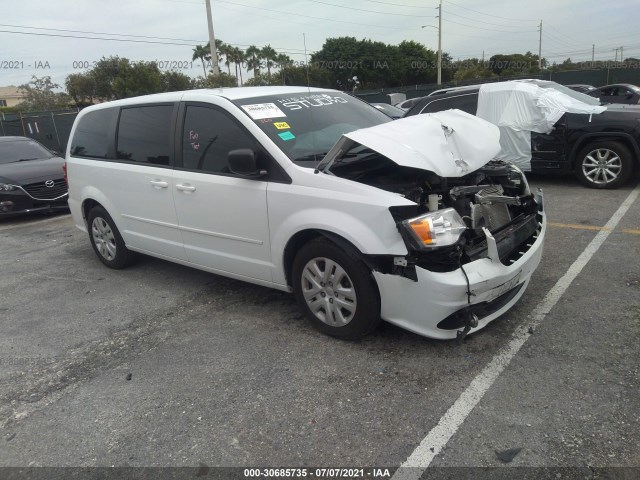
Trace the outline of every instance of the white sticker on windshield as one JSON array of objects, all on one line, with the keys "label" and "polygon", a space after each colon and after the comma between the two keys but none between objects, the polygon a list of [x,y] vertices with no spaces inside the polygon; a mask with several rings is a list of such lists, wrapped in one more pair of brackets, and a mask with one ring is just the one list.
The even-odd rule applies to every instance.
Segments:
[{"label": "white sticker on windshield", "polygon": [[252,119],[256,120],[268,118],[286,117],[286,114],[281,110],[273,103],[265,103],[263,104],[243,105],[242,108],[250,115]]}]

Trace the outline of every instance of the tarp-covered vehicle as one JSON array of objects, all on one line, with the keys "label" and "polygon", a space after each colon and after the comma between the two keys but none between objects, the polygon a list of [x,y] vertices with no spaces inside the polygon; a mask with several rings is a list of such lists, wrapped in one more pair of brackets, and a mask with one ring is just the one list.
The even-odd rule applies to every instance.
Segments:
[{"label": "tarp-covered vehicle", "polygon": [[518,80],[445,89],[431,93],[409,111],[406,116],[437,112],[453,108],[458,108],[489,121],[500,128],[501,151],[497,158],[515,162],[524,172],[545,173],[572,173],[585,185],[592,188],[618,188],[628,180],[634,169],[640,166],[640,107],[635,105],[603,105],[596,99],[553,82],[537,80]]}]

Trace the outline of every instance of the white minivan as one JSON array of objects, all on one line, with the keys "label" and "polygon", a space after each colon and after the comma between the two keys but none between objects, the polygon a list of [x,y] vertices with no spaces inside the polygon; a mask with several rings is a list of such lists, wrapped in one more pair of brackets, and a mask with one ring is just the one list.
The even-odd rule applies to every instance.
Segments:
[{"label": "white minivan", "polygon": [[440,339],[460,338],[481,328],[513,306],[523,294],[541,257],[546,225],[541,192],[532,193],[523,172],[510,163],[492,160],[499,150],[499,130],[490,123],[457,110],[393,120],[366,103],[344,92],[304,87],[247,87],[165,93],[105,103],[83,109],[75,120],[66,154],[69,204],[76,226],[87,233],[97,256],[109,268],[124,268],[137,252],[253,283],[293,293],[314,327],[339,338],[358,339],[373,330],[382,319],[424,336]]}]

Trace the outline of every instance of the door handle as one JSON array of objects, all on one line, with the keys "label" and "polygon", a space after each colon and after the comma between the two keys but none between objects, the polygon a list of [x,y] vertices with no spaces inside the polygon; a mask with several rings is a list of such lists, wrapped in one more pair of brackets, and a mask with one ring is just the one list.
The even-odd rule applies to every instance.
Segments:
[{"label": "door handle", "polygon": [[181,191],[188,192],[194,192],[196,189],[196,187],[188,184],[176,184],[176,188]]},{"label": "door handle", "polygon": [[166,188],[169,186],[168,182],[159,180],[153,180],[149,182],[152,185],[156,188]]}]

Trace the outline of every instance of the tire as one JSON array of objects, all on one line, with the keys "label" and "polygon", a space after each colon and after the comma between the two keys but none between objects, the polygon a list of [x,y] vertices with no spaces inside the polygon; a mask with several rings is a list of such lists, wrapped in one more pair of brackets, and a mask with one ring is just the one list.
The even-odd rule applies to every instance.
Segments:
[{"label": "tire", "polygon": [[585,186],[598,189],[614,189],[619,187],[626,183],[630,176],[633,169],[631,153],[627,147],[617,142],[609,141],[602,141],[588,144],[578,154],[574,170],[577,177]]},{"label": "tire", "polygon": [[292,279],[294,295],[305,314],[315,328],[326,334],[343,339],[354,340],[360,339],[375,329],[380,324],[380,303],[378,290],[369,268],[361,261],[326,239],[321,238],[310,241],[301,248],[294,259],[292,270]]},{"label": "tire", "polygon": [[110,216],[102,206],[96,206],[89,212],[88,219],[88,228],[90,241],[94,251],[103,264],[110,268],[117,269],[121,269],[131,264],[134,259],[134,253],[128,250],[115,224]]}]

